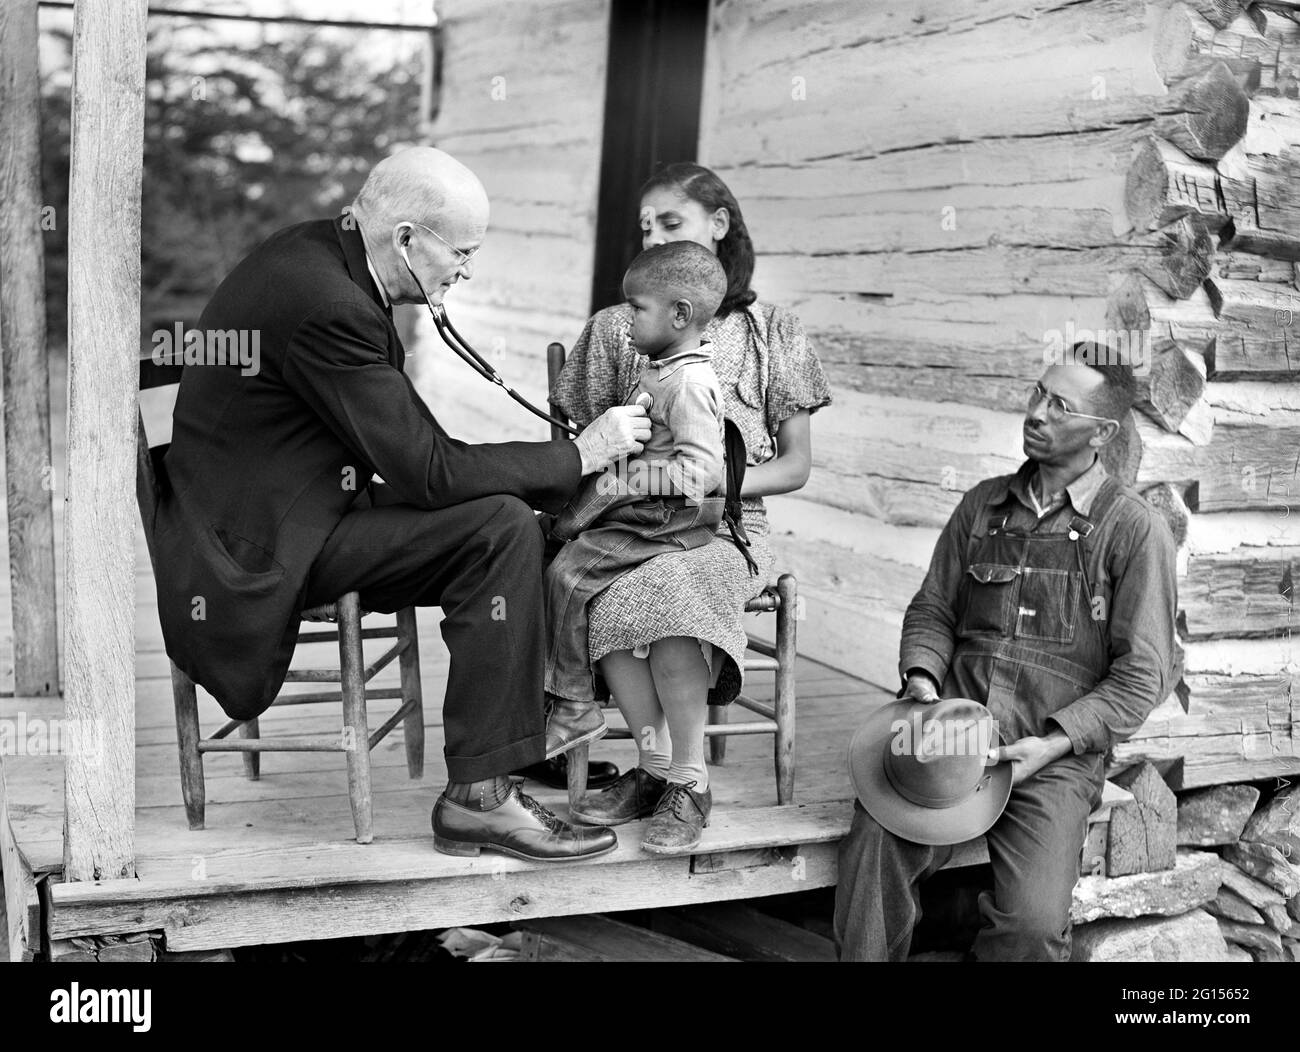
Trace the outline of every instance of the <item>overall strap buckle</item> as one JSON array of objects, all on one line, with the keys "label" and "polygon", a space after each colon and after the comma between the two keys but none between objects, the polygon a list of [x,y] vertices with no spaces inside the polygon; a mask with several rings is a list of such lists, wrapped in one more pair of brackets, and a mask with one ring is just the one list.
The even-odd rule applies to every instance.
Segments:
[{"label": "overall strap buckle", "polygon": [[1092,533],[1095,528],[1095,524],[1090,520],[1079,515],[1073,515],[1068,525],[1068,536],[1071,541],[1076,541],[1082,538],[1086,538]]}]

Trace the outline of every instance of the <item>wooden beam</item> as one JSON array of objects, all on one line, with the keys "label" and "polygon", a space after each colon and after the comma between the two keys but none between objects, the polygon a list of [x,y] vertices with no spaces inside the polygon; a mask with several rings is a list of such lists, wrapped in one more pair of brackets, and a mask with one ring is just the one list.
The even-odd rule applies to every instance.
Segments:
[{"label": "wooden beam", "polygon": [[1249,99],[1235,75],[1223,61],[1215,58],[1171,85],[1169,96],[1161,101],[1159,113],[1152,127],[1156,134],[1171,142],[1193,158],[1212,161],[1221,157],[1245,135],[1249,113]]},{"label": "wooden beam", "polygon": [[[523,864],[497,858],[466,868],[466,875],[422,879],[379,876],[377,881],[286,888],[219,885],[193,879],[161,886],[145,881],[80,886],[58,885],[51,888],[50,938],[163,931],[169,950],[195,950],[331,937],[491,923],[589,913],[594,903],[617,903],[619,909],[640,909],[749,898],[831,886],[836,882],[836,842],[818,842],[797,846],[798,868],[782,857],[766,865],[712,872],[693,872],[690,855],[651,858],[637,851],[630,860],[572,867]],[[851,805],[840,801],[835,837],[844,836],[851,814]],[[290,873],[282,857],[276,868],[282,878]]]},{"label": "wooden beam", "polygon": [[[1245,278],[1209,277],[1195,294],[1184,300],[1175,300],[1133,271],[1109,294],[1107,327],[1124,332],[1148,332],[1152,347],[1164,347],[1170,340],[1182,349],[1203,356],[1209,380],[1294,380],[1300,372],[1300,292],[1295,285]],[[1245,254],[1232,253],[1229,273],[1242,274],[1239,265]],[[1267,272],[1268,277],[1277,276],[1283,263],[1274,260]],[[1223,262],[1221,252],[1215,262]]]},{"label": "wooden beam", "polygon": [[1135,239],[1135,243],[1150,250],[1138,259],[1138,268],[1169,295],[1179,299],[1188,297],[1197,289],[1210,272],[1214,249],[1209,227],[1200,215],[1186,215],[1152,233]]},{"label": "wooden beam", "polygon": [[69,340],[68,483],[65,527],[67,680],[65,717],[76,726],[94,727],[103,746],[98,756],[68,754],[65,769],[65,880],[81,882],[134,875],[134,721],[135,453],[137,366],[140,319],[140,199],[142,170],[146,0],[78,0],[74,15],[71,157],[68,259]]},{"label": "wooden beam", "polygon": [[1254,253],[1292,262],[1300,261],[1300,192],[1297,188],[1297,171],[1300,167],[1300,150],[1280,155],[1245,154],[1244,162],[1234,172],[1234,178],[1224,173],[1221,179],[1223,197],[1230,219],[1223,231],[1222,247],[1228,250]]},{"label": "wooden beam", "polygon": [[7,941],[7,961],[12,962],[31,961],[40,950],[41,936],[41,909],[37,879],[21,849],[11,821],[10,799],[5,776],[4,761],[0,756],[0,871],[3,875],[3,913],[6,921],[5,930],[0,933]]},{"label": "wooden beam", "polygon": [[1220,334],[1215,337],[1211,358],[1206,362],[1214,379],[1295,380],[1300,373],[1300,293],[1293,288],[1261,282],[1210,279],[1205,286]]},{"label": "wooden beam", "polygon": [[37,0],[13,0],[0,6],[0,231],[0,344],[3,354],[4,425],[13,635],[14,691],[21,695],[54,694],[59,688],[52,496],[55,484],[50,439],[50,406],[46,348],[43,230],[61,218],[43,213],[41,198]]},{"label": "wooden beam", "polygon": [[1179,435],[1171,435],[1143,419],[1137,424],[1142,440],[1142,459],[1137,481],[1141,489],[1164,481],[1182,487],[1190,506],[1197,511],[1224,511],[1236,509],[1268,509],[1295,503],[1300,497],[1300,476],[1297,472],[1296,449],[1300,442],[1300,428],[1294,413],[1278,410],[1256,421],[1224,410],[1214,410],[1215,423],[1208,443],[1198,445]]},{"label": "wooden beam", "polygon": [[[1300,770],[1300,698],[1294,677],[1284,671],[1280,673],[1223,675],[1200,672],[1187,672],[1179,689],[1186,694],[1186,711],[1175,696],[1159,705],[1132,738],[1115,746],[1110,759],[1122,765],[1147,760],[1159,766],[1181,760],[1170,776],[1170,786],[1177,791],[1203,786],[1295,776]],[[1237,641],[1189,645],[1189,647],[1220,646],[1246,663],[1253,647],[1267,646],[1274,641]]]},{"label": "wooden beam", "polygon": [[1198,12],[1209,24],[1217,28],[1223,28],[1230,24],[1240,12],[1243,5],[1241,0],[1188,0],[1190,6]]},{"label": "wooden beam", "polygon": [[1201,216],[1210,230],[1217,230],[1228,220],[1214,167],[1192,158],[1173,144],[1152,135],[1143,142],[1126,176],[1125,195],[1126,212],[1134,227],[1140,230],[1155,230],[1192,213]]},{"label": "wooden beam", "polygon": [[1187,638],[1199,639],[1272,635],[1285,629],[1300,636],[1300,615],[1297,611],[1294,583],[1300,576],[1300,546],[1239,548],[1229,552],[1190,555],[1186,577],[1180,582],[1179,595]]},{"label": "wooden beam", "polygon": [[1202,396],[1206,385],[1206,369],[1203,359],[1187,352],[1172,341],[1153,341],[1150,364],[1137,378],[1140,394],[1139,405],[1169,432],[1177,432],[1189,413]]}]

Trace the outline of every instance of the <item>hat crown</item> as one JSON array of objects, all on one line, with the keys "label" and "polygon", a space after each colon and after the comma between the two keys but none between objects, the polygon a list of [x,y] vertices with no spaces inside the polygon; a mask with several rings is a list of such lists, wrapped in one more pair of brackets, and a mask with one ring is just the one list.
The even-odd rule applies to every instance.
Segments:
[{"label": "hat crown", "polygon": [[895,720],[891,726],[892,740],[884,755],[885,774],[894,791],[910,802],[927,808],[946,808],[956,805],[980,790],[987,781],[986,755],[996,740],[995,722],[986,707],[967,699],[951,699],[913,707],[908,717]]}]

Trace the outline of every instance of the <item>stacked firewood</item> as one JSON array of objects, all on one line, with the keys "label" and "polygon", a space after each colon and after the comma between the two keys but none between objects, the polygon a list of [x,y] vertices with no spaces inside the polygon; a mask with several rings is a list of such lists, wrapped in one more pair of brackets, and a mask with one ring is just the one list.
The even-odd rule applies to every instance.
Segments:
[{"label": "stacked firewood", "polygon": [[1175,794],[1152,765],[1142,764],[1115,779],[1128,790],[1092,823],[1082,862],[1084,873],[1075,890],[1072,917],[1076,923],[1072,959],[1094,961],[1156,960],[1300,962],[1300,786],[1282,782],[1282,788],[1264,791],[1251,784],[1222,785]]}]

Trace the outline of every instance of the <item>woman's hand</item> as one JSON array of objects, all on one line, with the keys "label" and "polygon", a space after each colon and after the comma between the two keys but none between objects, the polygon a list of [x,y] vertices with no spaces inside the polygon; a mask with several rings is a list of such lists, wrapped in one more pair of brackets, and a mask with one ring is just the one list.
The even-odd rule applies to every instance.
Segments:
[{"label": "woman's hand", "polygon": [[765,464],[747,466],[742,497],[756,497],[793,492],[803,487],[808,480],[811,468],[811,442],[810,411],[800,410],[782,422],[778,427],[776,438],[777,455]]}]

